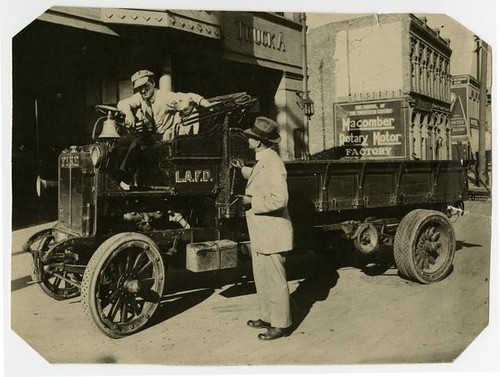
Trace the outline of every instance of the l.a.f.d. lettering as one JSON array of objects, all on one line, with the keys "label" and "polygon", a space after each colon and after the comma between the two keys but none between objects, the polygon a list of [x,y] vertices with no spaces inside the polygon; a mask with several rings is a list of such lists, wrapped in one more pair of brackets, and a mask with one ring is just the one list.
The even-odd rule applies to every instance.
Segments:
[{"label": "l.a.f.d. lettering", "polygon": [[179,170],[175,170],[175,183],[201,183],[212,182],[213,180],[212,174],[210,170],[190,170],[188,169],[183,172]]}]

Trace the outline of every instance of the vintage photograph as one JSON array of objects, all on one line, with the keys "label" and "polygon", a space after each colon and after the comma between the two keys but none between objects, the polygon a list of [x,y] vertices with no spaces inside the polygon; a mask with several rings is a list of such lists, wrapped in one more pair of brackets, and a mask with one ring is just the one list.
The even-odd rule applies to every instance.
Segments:
[{"label": "vintage photograph", "polygon": [[493,49],[490,41],[446,14],[412,12],[376,13],[284,12],[141,8],[138,2],[136,8],[53,6],[37,16],[12,38],[11,240],[10,323],[13,332],[50,364],[149,364],[165,366],[231,366],[421,364],[453,363],[488,325],[490,308],[492,195]]}]

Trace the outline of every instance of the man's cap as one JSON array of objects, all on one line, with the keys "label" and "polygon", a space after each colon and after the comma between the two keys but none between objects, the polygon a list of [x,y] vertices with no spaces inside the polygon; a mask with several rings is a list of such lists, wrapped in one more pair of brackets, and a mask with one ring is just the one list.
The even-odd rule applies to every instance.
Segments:
[{"label": "man's cap", "polygon": [[278,126],[275,121],[265,117],[257,117],[252,128],[242,131],[248,137],[269,142],[275,144],[279,143],[281,140],[279,133]]},{"label": "man's cap", "polygon": [[136,89],[148,82],[149,78],[155,75],[154,74],[154,73],[148,70],[139,70],[131,76],[131,80],[133,85],[133,88]]}]

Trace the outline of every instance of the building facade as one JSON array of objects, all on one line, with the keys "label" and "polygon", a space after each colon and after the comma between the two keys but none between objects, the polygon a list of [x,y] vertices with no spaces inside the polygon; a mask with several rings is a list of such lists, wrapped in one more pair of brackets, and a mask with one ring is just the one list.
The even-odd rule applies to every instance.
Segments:
[{"label": "building facade", "polygon": [[[477,154],[479,150],[480,104],[480,84],[472,75],[457,75],[452,77],[451,90],[452,101],[451,110],[451,119],[453,147],[453,156],[457,159],[470,159],[477,158]],[[485,150],[487,154],[487,158],[491,161],[491,108],[488,104],[486,108],[485,131]]]},{"label": "building facade", "polygon": [[374,159],[391,158],[437,160],[435,159],[451,159],[450,92],[450,41],[440,37],[439,31],[431,29],[426,23],[426,19],[409,14],[390,14],[369,16],[325,25],[310,31],[308,39],[309,59],[310,95],[316,106],[316,116],[311,121],[309,132],[311,154],[321,157]]},{"label": "building facade", "polygon": [[57,154],[70,145],[80,145],[90,142],[94,123],[99,116],[93,107],[98,104],[116,105],[119,100],[132,94],[130,77],[136,70],[145,69],[155,72],[159,87],[174,91],[198,93],[206,98],[237,92],[246,92],[259,100],[253,116],[264,115],[278,120],[282,139],[280,153],[284,159],[294,159],[294,129],[303,128],[303,115],[296,101],[296,91],[302,88],[302,58],[301,39],[302,27],[293,14],[278,13],[131,9],[54,7],[45,12],[13,38],[13,197],[14,217],[18,211],[32,213],[36,201],[34,185],[37,174],[46,179],[57,179]]}]

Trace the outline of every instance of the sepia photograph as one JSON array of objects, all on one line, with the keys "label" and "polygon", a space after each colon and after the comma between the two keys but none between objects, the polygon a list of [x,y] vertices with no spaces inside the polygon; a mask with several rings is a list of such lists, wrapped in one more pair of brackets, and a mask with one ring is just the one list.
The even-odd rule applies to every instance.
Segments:
[{"label": "sepia photograph", "polygon": [[[2,69],[2,130],[4,285],[4,320],[7,375],[39,375],[9,355],[18,343],[44,366],[40,375],[117,374],[109,365],[128,367],[123,374],[145,374],[151,365],[163,373],[209,373],[210,369],[252,373],[268,367],[275,373],[305,369],[319,374],[326,367],[372,371],[399,366],[399,372],[492,370],[499,367],[491,351],[498,348],[498,258],[495,247],[493,194],[496,55],[495,33],[481,33],[456,14],[452,4],[442,1],[436,12],[408,0],[403,8],[379,8],[362,1],[350,11],[263,4],[241,8],[173,2],[115,2],[39,5],[2,38],[9,70]],[[458,363],[482,337],[490,340],[488,351],[469,368]],[[473,8],[495,29],[494,1],[482,0]]]}]

